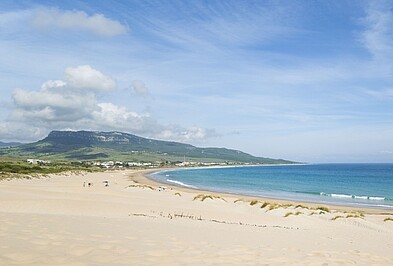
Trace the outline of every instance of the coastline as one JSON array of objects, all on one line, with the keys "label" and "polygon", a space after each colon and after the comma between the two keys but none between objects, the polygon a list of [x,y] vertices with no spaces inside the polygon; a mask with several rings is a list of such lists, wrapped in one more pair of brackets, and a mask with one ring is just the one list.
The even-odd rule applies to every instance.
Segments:
[{"label": "coastline", "polygon": [[[221,193],[215,193],[165,185],[167,189],[159,189],[164,185],[144,177],[148,173],[163,169],[121,170],[82,174],[66,173],[31,179],[0,180],[0,265],[194,265],[202,263],[206,265],[289,265],[353,264],[370,265],[390,265],[393,260],[393,213],[385,214],[378,210],[357,210],[329,206],[330,212],[311,209],[306,206],[285,206],[285,201],[271,209],[267,207],[262,208],[262,199]],[[202,198],[199,194],[207,194],[211,197]]]},{"label": "coastline", "polygon": [[[131,179],[136,181],[147,185],[164,186],[181,191],[190,193],[209,194],[219,196],[223,196],[228,197],[234,200],[241,198],[247,201],[257,200],[264,202],[275,202],[279,204],[306,205],[311,208],[326,207],[333,210],[340,211],[358,211],[365,214],[393,214],[393,210],[387,209],[368,207],[349,206],[343,205],[338,205],[326,203],[311,202],[298,200],[292,200],[259,196],[255,196],[216,191],[196,188],[186,187],[178,185],[165,183],[150,178],[147,176],[155,173],[167,171],[178,170],[197,169],[195,168],[163,168],[159,169],[144,170],[146,171],[143,176],[133,177]],[[209,167],[198,167],[198,169],[205,169]],[[262,165],[265,166],[275,166],[273,165]],[[234,166],[237,167],[243,167],[241,166]],[[254,166],[260,166],[259,164]],[[220,167],[214,167],[217,168],[222,168]]]}]

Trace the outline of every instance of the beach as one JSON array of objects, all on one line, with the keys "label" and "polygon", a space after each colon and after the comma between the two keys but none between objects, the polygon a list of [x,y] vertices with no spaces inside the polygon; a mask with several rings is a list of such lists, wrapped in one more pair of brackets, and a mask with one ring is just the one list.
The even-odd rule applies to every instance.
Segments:
[{"label": "beach", "polygon": [[[194,190],[159,184],[143,176],[153,170],[118,170],[104,172],[80,174],[73,173],[30,179],[20,179],[4,180],[0,182],[0,265],[213,265],[393,265],[393,212],[384,210],[343,207],[265,199],[220,193]],[[261,208],[267,200],[269,204]]]}]

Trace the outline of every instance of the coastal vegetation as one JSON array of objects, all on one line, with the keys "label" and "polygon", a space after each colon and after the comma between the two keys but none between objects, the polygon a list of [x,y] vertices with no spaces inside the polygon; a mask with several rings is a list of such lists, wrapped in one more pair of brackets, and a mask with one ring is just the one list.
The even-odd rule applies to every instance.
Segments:
[{"label": "coastal vegetation", "polygon": [[226,202],[228,202],[225,199],[220,196],[212,195],[198,194],[198,195],[194,197],[193,201],[197,200],[198,199],[203,202],[206,199],[220,199]]},{"label": "coastal vegetation", "polygon": [[345,218],[345,217],[341,215],[338,215],[334,217],[330,220],[336,220],[340,218]]},{"label": "coastal vegetation", "polygon": [[322,206],[320,206],[315,209],[318,210],[319,210],[330,213],[330,212],[329,208]]},{"label": "coastal vegetation", "polygon": [[345,216],[346,215],[338,215],[332,218],[331,220],[336,220],[342,218],[359,218],[364,219],[364,214],[357,212],[343,212],[345,213],[349,213]]},{"label": "coastal vegetation", "polygon": [[235,202],[233,203],[241,202],[245,202],[245,200],[243,199],[237,199],[233,201]]},{"label": "coastal vegetation", "polygon": [[155,190],[155,188],[149,185],[141,184],[132,184],[127,187],[145,188],[148,188],[152,190]]},{"label": "coastal vegetation", "polygon": [[286,213],[284,217],[287,217],[291,215],[297,216],[301,214],[303,214],[303,212],[298,211],[296,212],[290,212]]},{"label": "coastal vegetation", "polygon": [[321,215],[322,214],[326,214],[326,212],[322,211],[317,212],[313,211],[308,215],[311,216],[317,214]]},{"label": "coastal vegetation", "polygon": [[69,172],[78,173],[85,172],[102,171],[98,168],[87,164],[82,163],[68,162],[63,162],[43,163],[31,164],[26,161],[16,160],[9,160],[5,161],[0,161],[0,179],[9,178],[26,178],[37,177],[41,175],[56,174],[65,172]]}]

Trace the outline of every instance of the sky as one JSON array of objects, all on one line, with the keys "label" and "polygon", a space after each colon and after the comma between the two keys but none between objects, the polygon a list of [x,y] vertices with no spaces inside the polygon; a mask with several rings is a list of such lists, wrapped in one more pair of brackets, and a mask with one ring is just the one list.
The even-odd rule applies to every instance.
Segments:
[{"label": "sky", "polygon": [[1,0],[0,5],[0,141],[32,142],[44,138],[51,130],[76,130],[119,131],[157,139],[178,141],[203,147],[207,146],[233,148],[258,156],[309,162],[393,162],[393,1],[332,1],[279,1],[217,1],[213,0],[197,1],[135,1],[131,0],[117,1],[23,1]]}]

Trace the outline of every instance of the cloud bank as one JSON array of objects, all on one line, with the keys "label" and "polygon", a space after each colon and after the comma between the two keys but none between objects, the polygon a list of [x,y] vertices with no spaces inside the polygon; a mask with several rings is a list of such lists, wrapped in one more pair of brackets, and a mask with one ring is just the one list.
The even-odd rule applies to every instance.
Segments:
[{"label": "cloud bank", "polygon": [[[117,83],[109,76],[87,65],[65,68],[63,80],[49,80],[43,83],[39,91],[19,89],[14,90],[12,96],[14,106],[9,118],[0,128],[0,137],[4,139],[12,139],[25,138],[28,131],[32,140],[43,137],[50,131],[55,129],[60,130],[70,129],[75,130],[94,130],[109,131],[113,130],[129,132],[159,139],[192,142],[199,142],[214,135],[214,131],[195,127],[186,128],[175,125],[166,126],[159,123],[148,113],[139,113],[131,111],[124,107],[108,102],[99,102],[97,97],[101,93],[114,91]],[[148,94],[147,88],[141,80],[134,84],[135,91],[140,94]]]}]

